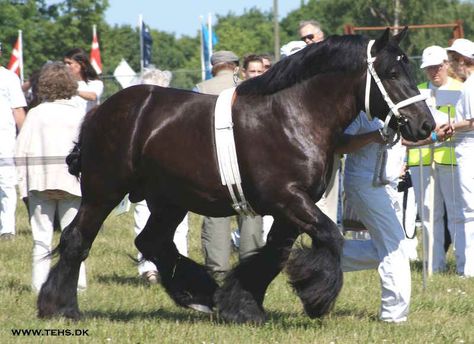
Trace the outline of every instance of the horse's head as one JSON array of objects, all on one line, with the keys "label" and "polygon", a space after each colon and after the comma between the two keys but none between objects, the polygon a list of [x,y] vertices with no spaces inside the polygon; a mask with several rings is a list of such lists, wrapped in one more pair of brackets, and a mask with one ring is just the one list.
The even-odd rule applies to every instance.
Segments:
[{"label": "horse's head", "polygon": [[400,41],[406,36],[407,27],[399,33],[389,39],[389,28],[377,40],[369,42],[367,52],[368,68],[367,72],[365,104],[366,110],[369,116],[373,115],[385,121],[386,125],[396,130],[398,128],[405,139],[415,141],[427,138],[435,127],[435,123],[430,111],[416,86],[414,79],[409,70],[409,60],[399,46]]}]

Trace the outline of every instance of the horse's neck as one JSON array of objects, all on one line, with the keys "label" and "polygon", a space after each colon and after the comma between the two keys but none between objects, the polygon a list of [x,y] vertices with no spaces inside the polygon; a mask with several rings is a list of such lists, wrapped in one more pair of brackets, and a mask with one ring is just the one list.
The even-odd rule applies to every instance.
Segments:
[{"label": "horse's neck", "polygon": [[309,115],[313,116],[313,122],[315,126],[326,126],[329,135],[337,136],[341,134],[345,129],[355,118],[360,110],[361,103],[359,99],[361,94],[360,83],[360,78],[358,75],[338,74],[323,74],[315,77],[308,81],[307,85],[303,85],[303,89],[305,94],[302,99]]}]

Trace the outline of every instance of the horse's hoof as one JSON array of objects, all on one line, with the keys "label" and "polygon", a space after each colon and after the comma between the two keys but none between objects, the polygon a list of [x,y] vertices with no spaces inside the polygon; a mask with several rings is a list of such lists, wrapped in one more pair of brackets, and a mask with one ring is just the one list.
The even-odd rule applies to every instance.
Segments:
[{"label": "horse's hoof", "polygon": [[231,275],[227,277],[227,278],[223,286],[217,290],[214,296],[214,301],[218,316],[222,320],[226,322],[239,323],[239,324],[248,323],[260,325],[266,321],[266,316],[262,306],[257,303],[253,295],[248,291],[242,288],[239,281]]},{"label": "horse's hoof", "polygon": [[55,317],[63,317],[76,321],[80,320],[82,316],[81,312],[77,310],[72,310],[70,309],[51,311],[52,310],[46,311],[40,309],[38,312],[38,317],[40,318],[47,319]]},{"label": "horse's hoof", "polygon": [[218,310],[218,318],[223,321],[229,323],[244,324],[263,325],[266,320],[266,316],[264,311],[259,308],[252,307],[244,309],[241,309],[235,312],[228,310]]},{"label": "horse's hoof", "polygon": [[188,304],[190,305],[186,305],[190,308],[197,311],[209,314],[212,314],[213,312],[211,308],[209,306],[200,304]]}]

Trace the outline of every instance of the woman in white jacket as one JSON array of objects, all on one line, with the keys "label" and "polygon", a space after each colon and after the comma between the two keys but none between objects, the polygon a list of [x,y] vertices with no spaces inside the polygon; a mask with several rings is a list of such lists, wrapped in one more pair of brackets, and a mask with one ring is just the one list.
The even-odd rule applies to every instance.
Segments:
[{"label": "woman in white jacket", "polygon": [[[71,98],[77,94],[77,82],[66,66],[60,62],[54,62],[46,65],[42,68],[38,85],[38,94],[42,103],[30,110],[17,140],[16,155],[19,161],[18,168],[19,185],[21,197],[28,197],[30,221],[34,243],[33,252],[32,289],[38,293],[49,272],[51,259],[49,257],[53,235],[53,222],[56,212],[59,219],[62,230],[74,219],[81,202],[80,182],[73,176],[69,174],[65,159],[78,135],[79,129],[84,113]],[[81,265],[78,288],[83,290],[86,286],[85,267]]]}]

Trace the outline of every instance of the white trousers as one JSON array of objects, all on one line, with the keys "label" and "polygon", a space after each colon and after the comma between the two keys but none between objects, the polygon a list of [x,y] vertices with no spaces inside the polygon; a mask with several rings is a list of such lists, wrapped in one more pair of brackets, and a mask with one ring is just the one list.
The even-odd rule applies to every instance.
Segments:
[{"label": "white trousers", "polygon": [[[44,192],[31,191],[28,196],[29,202],[30,221],[32,230],[32,236],[34,241],[33,248],[32,281],[32,288],[37,294],[46,280],[50,269],[51,261],[50,255],[54,228],[54,218],[56,213],[58,214],[61,230],[71,223],[78,211],[81,202],[81,198],[73,195],[69,197],[59,200],[52,200],[48,198]],[[86,276],[84,263],[81,263],[78,284],[78,290],[82,290],[86,288]]]},{"label": "white trousers", "polygon": [[[445,236],[445,230],[444,215],[446,210],[448,230],[452,239],[454,251],[456,259],[457,272],[462,275],[466,259],[464,250],[465,244],[465,236],[461,232],[463,229],[463,215],[460,197],[461,192],[460,188],[459,171],[457,166],[452,166],[435,164],[434,171],[434,194],[432,197],[429,191],[429,182],[431,170],[431,166],[423,166],[421,172],[419,167],[410,167],[415,196],[419,214],[421,215],[421,204],[423,204],[424,224],[427,228],[431,228],[429,221],[431,209],[433,209],[432,237],[433,245],[432,270],[434,272],[446,271]],[[424,197],[424,201],[419,200],[423,189]]]},{"label": "white trousers", "polygon": [[[418,241],[416,236],[414,236],[415,232],[417,210],[416,209],[416,205],[414,191],[413,186],[407,190],[407,196],[405,212],[405,219],[404,223],[406,235],[413,239],[406,238],[405,244],[406,252],[410,260],[417,260],[418,258],[417,249]],[[404,192],[398,192],[398,202],[402,208],[403,205]]]},{"label": "white trousers", "polygon": [[456,248],[457,254],[464,257],[464,265],[459,268],[458,272],[467,277],[474,277],[474,175],[472,167],[474,160],[474,144],[457,146],[456,145],[455,150],[458,166],[460,186],[459,199],[459,206],[462,210],[462,221],[456,229],[456,241],[462,242],[465,245],[460,245]]},{"label": "white trousers", "polygon": [[15,234],[16,231],[15,226],[15,214],[17,199],[17,195],[15,185],[9,185],[0,183],[0,234],[4,234],[8,233],[11,234]]},{"label": "white trousers", "polygon": [[342,271],[354,271],[370,269],[377,269],[380,277],[382,293],[381,301],[380,320],[394,322],[406,321],[408,315],[411,292],[411,278],[409,261],[405,246],[405,234],[401,225],[402,213],[402,208],[398,201],[397,191],[392,186],[372,187],[372,181],[362,180],[352,180],[348,184],[347,180],[344,186],[347,199],[358,215],[361,221],[368,230],[371,236],[371,240],[345,240],[342,259]]},{"label": "white trousers", "polygon": [[[174,242],[179,253],[184,256],[188,257],[188,252],[187,237],[189,229],[188,220],[188,216],[187,213],[183,220],[178,226],[174,235]],[[135,203],[134,218],[135,223],[134,228],[135,234],[138,235],[142,231],[146,224],[150,215],[150,212],[148,208],[145,200]],[[149,271],[157,271],[156,266],[151,262],[146,260],[142,260],[142,256],[140,251],[137,256],[139,261],[138,267],[138,271],[140,275],[141,275]]]}]

